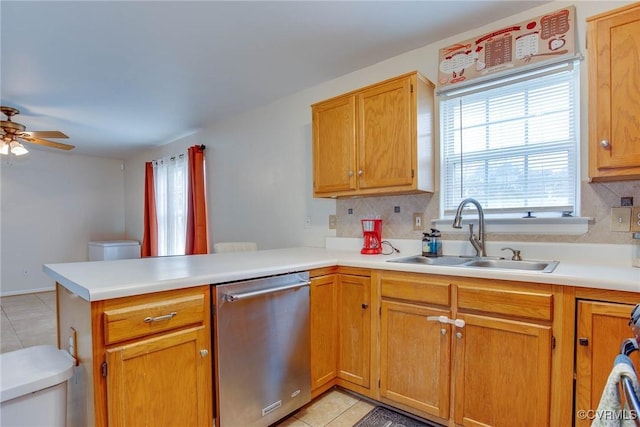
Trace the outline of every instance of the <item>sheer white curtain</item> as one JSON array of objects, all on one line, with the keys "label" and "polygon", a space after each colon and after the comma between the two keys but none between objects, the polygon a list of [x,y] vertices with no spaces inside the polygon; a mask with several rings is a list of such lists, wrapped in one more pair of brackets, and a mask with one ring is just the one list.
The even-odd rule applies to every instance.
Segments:
[{"label": "sheer white curtain", "polygon": [[158,256],[185,255],[187,204],[187,178],[188,172],[186,156],[182,154],[178,156],[164,158],[153,162],[158,232]]}]

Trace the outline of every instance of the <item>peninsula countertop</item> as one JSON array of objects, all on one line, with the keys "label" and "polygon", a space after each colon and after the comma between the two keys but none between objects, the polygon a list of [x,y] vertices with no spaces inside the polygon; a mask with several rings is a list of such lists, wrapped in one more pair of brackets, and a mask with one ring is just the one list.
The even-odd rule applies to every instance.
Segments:
[{"label": "peninsula countertop", "polygon": [[362,255],[357,251],[307,247],[229,253],[103,261],[44,264],[43,271],[66,289],[90,302],[209,284],[215,284],[338,265],[371,269],[402,271],[430,274],[542,283],[634,292],[640,292],[640,269],[632,267],[614,267],[602,265],[582,264],[561,261],[552,273],[476,268],[390,263],[386,260],[408,255]]}]

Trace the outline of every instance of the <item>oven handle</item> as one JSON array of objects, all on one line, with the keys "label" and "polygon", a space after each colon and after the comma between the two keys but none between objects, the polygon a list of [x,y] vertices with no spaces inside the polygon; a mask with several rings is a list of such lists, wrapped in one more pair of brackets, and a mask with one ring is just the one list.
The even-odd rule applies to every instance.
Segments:
[{"label": "oven handle", "polygon": [[224,295],[224,299],[228,302],[233,302],[260,296],[273,293],[296,289],[310,285],[309,281],[301,282],[289,285],[282,286],[270,288],[254,291],[237,294],[233,294],[229,293]]}]

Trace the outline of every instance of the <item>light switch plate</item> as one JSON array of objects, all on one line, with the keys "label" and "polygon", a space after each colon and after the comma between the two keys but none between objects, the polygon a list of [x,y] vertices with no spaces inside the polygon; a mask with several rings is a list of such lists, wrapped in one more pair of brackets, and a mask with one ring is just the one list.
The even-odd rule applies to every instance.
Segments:
[{"label": "light switch plate", "polygon": [[611,231],[615,231],[626,232],[630,231],[631,213],[631,207],[620,207],[616,208],[611,208]]},{"label": "light switch plate", "polygon": [[633,209],[632,207],[631,224],[631,231],[636,232],[640,232],[640,207],[634,207]]},{"label": "light switch plate", "polygon": [[416,231],[422,231],[424,228],[424,215],[421,213],[414,213],[413,216],[413,230]]},{"label": "light switch plate", "polygon": [[329,229],[336,229],[337,227],[337,215],[329,215]]}]

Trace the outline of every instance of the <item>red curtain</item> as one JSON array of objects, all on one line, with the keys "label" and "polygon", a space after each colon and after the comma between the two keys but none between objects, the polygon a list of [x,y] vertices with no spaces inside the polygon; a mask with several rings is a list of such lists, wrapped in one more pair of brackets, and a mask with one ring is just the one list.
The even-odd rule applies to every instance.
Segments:
[{"label": "red curtain", "polygon": [[188,205],[187,214],[187,231],[185,252],[187,255],[196,254],[204,254],[209,253],[209,244],[207,226],[207,214],[204,159],[204,145],[193,146],[188,149],[189,181],[187,201]]},{"label": "red curtain", "polygon": [[145,167],[145,186],[144,209],[144,227],[143,240],[141,250],[141,256],[143,257],[158,256],[158,245],[157,239],[158,235],[157,220],[157,216],[155,198],[154,181],[153,166],[152,162],[146,162]]}]

